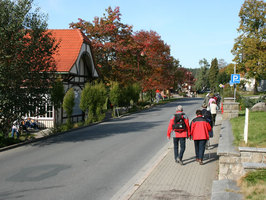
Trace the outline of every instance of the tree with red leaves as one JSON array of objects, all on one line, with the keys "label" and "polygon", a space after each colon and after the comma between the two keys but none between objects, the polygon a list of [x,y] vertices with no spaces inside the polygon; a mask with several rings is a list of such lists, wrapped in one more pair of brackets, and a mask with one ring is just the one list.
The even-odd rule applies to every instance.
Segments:
[{"label": "tree with red leaves", "polygon": [[116,7],[114,10],[110,7],[106,10],[107,14],[100,18],[99,17],[95,17],[93,22],[89,22],[79,18],[79,22],[70,24],[70,27],[74,28],[78,28],[82,30],[85,35],[90,39],[94,51],[94,55],[96,59],[97,64],[106,82],[115,81],[122,82],[127,79],[127,75],[130,75],[132,70],[131,65],[132,60],[128,59],[131,51],[132,45],[132,27],[128,25],[121,23],[119,7]]},{"label": "tree with red leaves", "polygon": [[81,19],[76,23],[71,23],[69,27],[81,29],[84,34],[91,40],[97,64],[106,82],[116,81],[123,86],[137,82],[142,86],[143,91],[150,91],[158,88],[162,90],[168,89],[174,86],[182,76],[182,70],[179,69],[179,61],[175,60],[170,54],[170,48],[155,31],[141,31],[133,33],[132,27],[122,23],[121,22],[119,7],[116,7],[113,11],[110,6],[102,18],[96,17],[92,23]]},{"label": "tree with red leaves", "polygon": [[136,45],[137,43],[139,48],[137,52],[141,52],[141,57],[139,64],[139,81],[140,81],[144,91],[156,90],[157,89],[163,90],[172,89],[176,89],[178,83],[183,83],[185,76],[184,68],[180,68],[179,61],[173,58],[170,54],[170,48],[161,38],[155,31],[142,31],[135,33],[134,38]]}]

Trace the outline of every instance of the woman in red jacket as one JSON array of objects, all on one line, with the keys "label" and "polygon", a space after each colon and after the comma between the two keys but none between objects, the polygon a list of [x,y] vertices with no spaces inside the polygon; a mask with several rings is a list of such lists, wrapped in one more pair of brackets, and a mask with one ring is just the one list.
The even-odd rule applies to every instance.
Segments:
[{"label": "woman in red jacket", "polygon": [[[178,105],[176,109],[176,114],[171,117],[168,128],[167,133],[167,138],[170,139],[172,131],[174,133],[173,137],[174,151],[174,158],[176,162],[181,164],[182,165],[183,165],[183,161],[182,160],[183,156],[186,146],[186,138],[190,137],[190,131],[189,120],[187,116],[183,112],[183,107],[180,105]],[[177,117],[181,117],[183,119],[185,127],[183,128],[185,129],[179,129],[181,130],[174,129],[173,125],[175,124],[175,119],[176,115],[180,115]],[[178,152],[179,142],[180,144],[180,153]]]},{"label": "woman in red jacket", "polygon": [[209,123],[207,121],[202,115],[202,111],[201,110],[197,110],[196,113],[197,117],[193,119],[190,126],[192,139],[194,140],[195,152],[196,156],[196,160],[201,166],[203,163],[203,159],[205,150],[205,146],[208,139],[209,141],[209,136],[208,132],[211,131],[211,127]]}]

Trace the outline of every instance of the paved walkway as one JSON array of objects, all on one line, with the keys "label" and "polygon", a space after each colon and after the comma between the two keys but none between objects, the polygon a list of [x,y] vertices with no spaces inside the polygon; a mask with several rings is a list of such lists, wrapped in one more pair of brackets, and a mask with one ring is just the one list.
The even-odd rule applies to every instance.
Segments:
[{"label": "paved walkway", "polygon": [[166,155],[145,180],[133,194],[129,199],[132,200],[179,200],[190,200],[194,199],[201,200],[211,199],[211,195],[212,187],[213,180],[217,180],[218,172],[218,157],[216,153],[218,145],[221,122],[222,119],[220,114],[217,115],[217,124],[214,128],[214,137],[210,139],[211,146],[210,150],[205,151],[204,165],[200,165],[195,161],[194,142],[187,139],[186,150],[183,159],[184,163],[183,167],[174,161],[173,145],[171,145],[169,151]]}]

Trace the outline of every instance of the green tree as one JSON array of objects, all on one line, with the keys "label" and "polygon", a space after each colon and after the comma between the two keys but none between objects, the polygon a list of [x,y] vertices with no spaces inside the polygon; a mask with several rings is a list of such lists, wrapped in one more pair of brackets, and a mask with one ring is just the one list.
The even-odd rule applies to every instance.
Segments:
[{"label": "green tree", "polygon": [[134,85],[130,85],[131,87],[130,93],[131,99],[134,103],[137,103],[139,99],[141,90],[141,86],[137,83],[132,84]]},{"label": "green tree", "polygon": [[120,99],[118,104],[119,106],[123,106],[127,107],[131,105],[131,101],[133,101],[133,103],[137,103],[139,99],[141,90],[141,88],[140,84],[136,83],[124,86],[122,86],[120,85],[121,96],[118,98]]},{"label": "green tree", "polygon": [[55,42],[55,40],[47,30],[46,18],[37,10],[32,10],[32,0],[21,0],[17,1],[9,0],[1,0],[0,3],[0,120],[0,129],[6,136],[11,127],[13,121],[29,113],[36,115],[45,113],[43,109],[35,109],[40,108],[49,101],[49,90],[54,80],[53,73],[55,66],[54,60],[52,55],[55,53],[58,46]]},{"label": "green tree", "polygon": [[63,83],[61,79],[57,78],[55,82],[53,84],[51,89],[50,90],[51,98],[51,102],[52,102],[55,109],[57,109],[61,108],[61,107],[64,97],[65,94],[64,87]]},{"label": "green tree", "polygon": [[67,121],[67,125],[70,126],[71,124],[71,117],[73,112],[73,108],[75,104],[75,98],[74,89],[72,88],[70,88],[65,95],[63,101],[63,108],[66,112],[68,118]]},{"label": "green tree", "polygon": [[240,22],[239,28],[237,29],[240,34],[240,36],[235,39],[235,43],[232,52],[235,56],[234,61],[238,63],[238,71],[246,74],[247,78],[255,78],[256,83],[255,84],[254,92],[256,93],[257,89],[257,83],[259,80],[266,79],[266,39],[266,25],[265,27],[266,3],[262,0],[245,0],[239,12]]},{"label": "green tree", "polygon": [[131,101],[130,94],[129,94],[132,90],[133,89],[129,86],[123,86],[117,82],[112,82],[111,85],[110,89],[109,96],[111,102],[114,107],[113,108],[114,115],[118,115],[120,114],[115,112],[118,112],[116,108],[118,107],[125,106],[129,106],[130,104],[130,99]]},{"label": "green tree", "polygon": [[81,109],[88,114],[88,118],[86,121],[90,123],[91,122],[99,121],[103,120],[105,116],[104,107],[107,97],[107,91],[105,85],[101,82],[99,83],[97,82],[92,83],[86,83],[85,87],[82,91],[81,95],[80,106]]},{"label": "green tree", "polygon": [[[64,98],[65,93],[63,83],[61,79],[59,78],[57,78],[55,82],[53,84],[50,90],[51,98],[51,102],[53,103],[54,109],[54,122],[56,122],[58,118],[58,114],[57,110],[62,107],[61,106]],[[55,124],[56,126],[56,123]]]},{"label": "green tree", "polygon": [[209,88],[209,76],[208,78],[209,70],[209,66],[210,66],[208,62],[204,57],[203,59],[199,61],[199,63],[201,66],[195,85],[197,91],[204,90],[205,90]]},{"label": "green tree", "polygon": [[224,71],[220,72],[219,73],[217,79],[219,84],[223,84],[223,85],[227,83],[229,83],[230,79],[230,75],[229,75]]},{"label": "green tree", "polygon": [[114,107],[119,106],[121,100],[122,92],[122,91],[120,87],[118,82],[112,82],[111,85],[109,94],[110,100],[112,104]]},{"label": "green tree", "polygon": [[219,70],[218,66],[218,62],[217,58],[216,58],[212,60],[211,65],[209,72],[209,80],[210,88],[214,93],[217,88],[218,86],[218,81],[217,81]]}]

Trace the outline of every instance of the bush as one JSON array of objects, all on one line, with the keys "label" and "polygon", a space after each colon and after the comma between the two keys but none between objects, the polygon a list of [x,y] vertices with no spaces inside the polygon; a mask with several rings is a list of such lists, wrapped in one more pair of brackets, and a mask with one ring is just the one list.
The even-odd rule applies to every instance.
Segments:
[{"label": "bush", "polygon": [[63,101],[63,107],[67,114],[68,119],[67,120],[67,124],[70,128],[71,124],[71,117],[73,112],[73,108],[75,104],[74,99],[75,101],[75,97],[74,90],[73,88],[70,88],[65,95]]},{"label": "bush", "polygon": [[136,83],[122,87],[118,82],[112,82],[109,95],[111,103],[115,106],[120,107],[128,107],[130,106],[132,101],[135,103],[137,103],[139,99],[139,95],[141,90],[140,85]]},{"label": "bush", "polygon": [[149,102],[153,102],[154,98],[156,94],[155,90],[149,90],[145,92],[143,98],[144,96],[144,101]]},{"label": "bush", "polygon": [[138,103],[139,106],[144,107],[147,105],[150,105],[150,103],[145,101],[143,103],[142,101]]},{"label": "bush", "polygon": [[141,88],[139,84],[137,83],[132,84],[134,85],[129,85],[128,91],[130,98],[130,102],[132,99],[133,103],[137,104],[135,103],[137,103],[139,99],[139,95],[141,91]]},{"label": "bush", "polygon": [[249,97],[247,97],[241,96],[238,101],[240,103],[241,109],[250,108],[254,106],[256,104],[260,102],[265,102],[265,96],[260,96],[259,98],[253,99]]},{"label": "bush", "polygon": [[15,139],[7,137],[6,137],[2,134],[0,132],[0,148],[14,144],[21,142],[19,139]]},{"label": "bush", "polygon": [[179,92],[179,95],[185,97],[187,97],[187,94],[184,92]]},{"label": "bush", "polygon": [[120,100],[122,96],[122,91],[120,87],[118,82],[112,82],[111,85],[109,94],[110,100],[112,104],[112,105],[117,106],[119,106],[119,104],[121,100]]},{"label": "bush", "polygon": [[86,120],[85,124],[92,122],[100,121],[104,119],[105,115],[106,107],[107,91],[104,84],[102,82],[98,83],[99,82],[94,82],[94,84],[88,83],[86,84],[84,89],[82,90],[80,104],[80,108],[85,112],[88,114],[88,118]]}]

